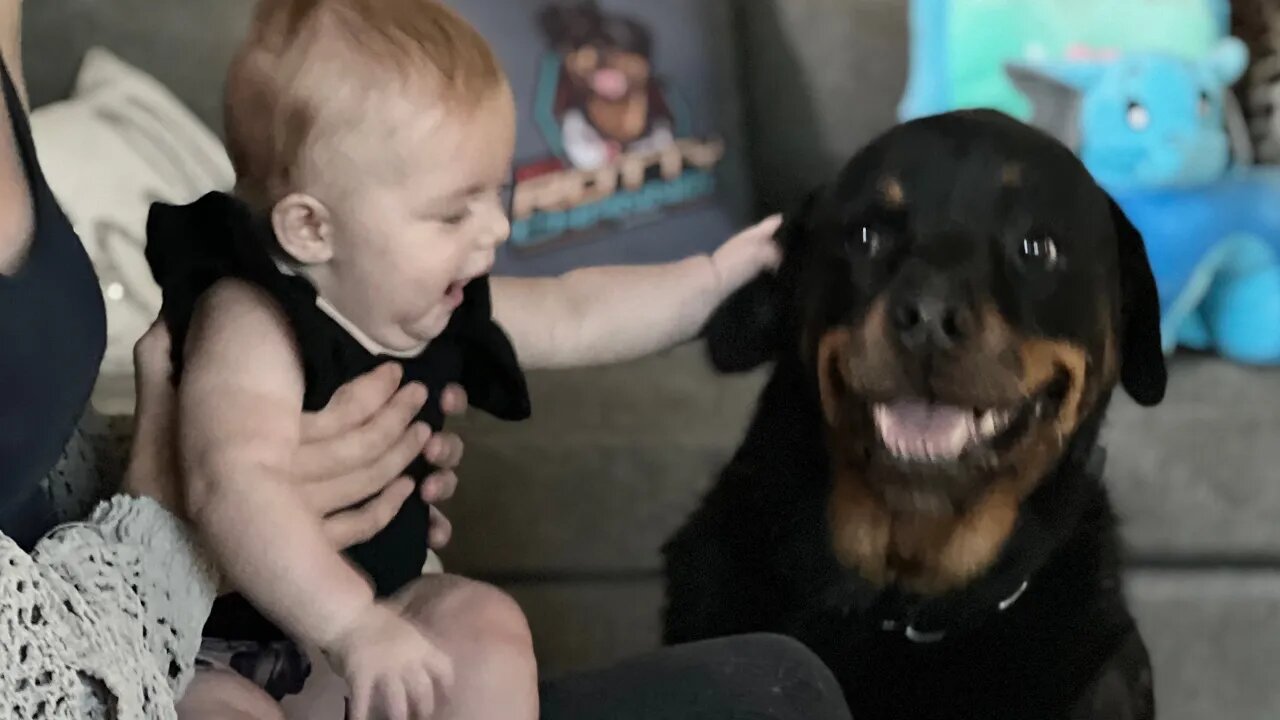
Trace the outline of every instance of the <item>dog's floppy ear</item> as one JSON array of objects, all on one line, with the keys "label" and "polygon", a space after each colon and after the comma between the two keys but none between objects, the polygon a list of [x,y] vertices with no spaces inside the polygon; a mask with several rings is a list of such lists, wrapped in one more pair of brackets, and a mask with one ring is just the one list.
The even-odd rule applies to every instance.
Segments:
[{"label": "dog's floppy ear", "polygon": [[1121,287],[1121,381],[1125,390],[1135,401],[1145,406],[1154,406],[1164,398],[1167,382],[1167,372],[1161,340],[1159,303],[1156,284],[1145,249],[1143,238],[1114,200],[1108,198],[1112,222],[1117,236]]},{"label": "dog's floppy ear", "polygon": [[793,289],[789,287],[788,278],[794,276],[797,251],[807,233],[809,216],[818,194],[816,190],[807,195],[794,209],[785,213],[783,223],[774,235],[782,250],[783,260],[779,271],[763,273],[730,295],[713,313],[703,331],[711,362],[718,371],[728,373],[748,371],[775,359],[790,333],[787,326],[793,320],[790,306]]},{"label": "dog's floppy ear", "polygon": [[783,290],[777,274],[767,273],[757,277],[729,296],[713,313],[703,332],[712,366],[724,373],[746,372],[772,360],[779,346],[778,336],[782,325]]}]

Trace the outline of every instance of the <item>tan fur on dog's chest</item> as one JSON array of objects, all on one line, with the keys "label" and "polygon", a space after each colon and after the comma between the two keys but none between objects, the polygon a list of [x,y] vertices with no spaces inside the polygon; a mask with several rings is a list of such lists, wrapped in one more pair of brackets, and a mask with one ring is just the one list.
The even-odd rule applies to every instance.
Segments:
[{"label": "tan fur on dog's chest", "polygon": [[920,594],[939,594],[966,584],[994,562],[1014,526],[1018,510],[1018,498],[1011,488],[997,485],[979,502],[960,515],[892,512],[872,493],[851,468],[838,466],[833,472],[833,491],[827,512],[834,553],[841,564],[862,574],[869,581],[880,586],[895,583]]}]

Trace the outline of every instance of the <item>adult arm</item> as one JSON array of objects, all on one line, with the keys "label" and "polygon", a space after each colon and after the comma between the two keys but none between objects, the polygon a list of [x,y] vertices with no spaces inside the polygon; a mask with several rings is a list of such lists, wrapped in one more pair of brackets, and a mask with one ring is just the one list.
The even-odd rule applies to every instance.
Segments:
[{"label": "adult arm", "polygon": [[0,100],[0,275],[12,273],[25,258],[33,234],[34,214],[25,173],[12,130],[12,113],[25,112],[25,94],[20,63],[21,0],[0,0],[0,55],[23,100],[23,107],[10,107]]},{"label": "adult arm", "polygon": [[0,0],[0,54],[12,77],[24,104],[24,110],[27,103],[27,98],[22,70],[21,43],[21,16],[22,0]]}]

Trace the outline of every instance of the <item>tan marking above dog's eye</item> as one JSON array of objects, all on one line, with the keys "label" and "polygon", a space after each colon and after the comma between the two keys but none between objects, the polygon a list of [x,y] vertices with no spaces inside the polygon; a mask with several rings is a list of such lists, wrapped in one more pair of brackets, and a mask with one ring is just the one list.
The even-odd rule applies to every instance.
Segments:
[{"label": "tan marking above dog's eye", "polygon": [[1009,187],[1015,187],[1020,186],[1022,182],[1023,168],[1021,164],[1017,163],[1006,163],[1001,170],[1001,181],[1004,186]]},{"label": "tan marking above dog's eye", "polygon": [[892,176],[886,176],[879,181],[878,188],[883,201],[886,205],[892,208],[897,208],[902,206],[905,201],[905,191],[900,181],[896,178]]}]

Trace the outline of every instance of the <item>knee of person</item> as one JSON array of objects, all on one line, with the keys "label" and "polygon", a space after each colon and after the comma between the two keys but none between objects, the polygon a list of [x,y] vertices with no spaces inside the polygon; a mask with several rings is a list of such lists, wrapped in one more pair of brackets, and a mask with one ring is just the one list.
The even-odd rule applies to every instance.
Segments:
[{"label": "knee of person", "polygon": [[734,640],[742,652],[756,658],[762,658],[800,667],[825,667],[820,658],[807,646],[795,638],[785,635],[769,633],[755,633],[740,636]]},{"label": "knee of person", "polygon": [[808,647],[792,637],[777,634],[759,633],[726,639],[735,646],[730,652],[738,659],[754,666],[762,672],[776,679],[775,686],[787,688],[780,693],[787,699],[788,711],[779,717],[814,718],[848,718],[847,709],[842,690],[834,674],[821,658]]},{"label": "knee of person", "polygon": [[485,646],[491,652],[508,652],[515,655],[532,657],[532,636],[527,619],[516,601],[504,592],[490,585],[467,580],[451,591],[446,599],[428,612],[432,617],[428,621],[430,626],[461,638],[468,638],[477,645]]},{"label": "knee of person", "polygon": [[507,594],[489,585],[468,581],[448,591],[426,620],[429,629],[443,644],[445,652],[454,659],[455,692],[443,717],[500,717],[519,720],[536,718],[538,713],[537,667],[529,625],[519,605]]}]

